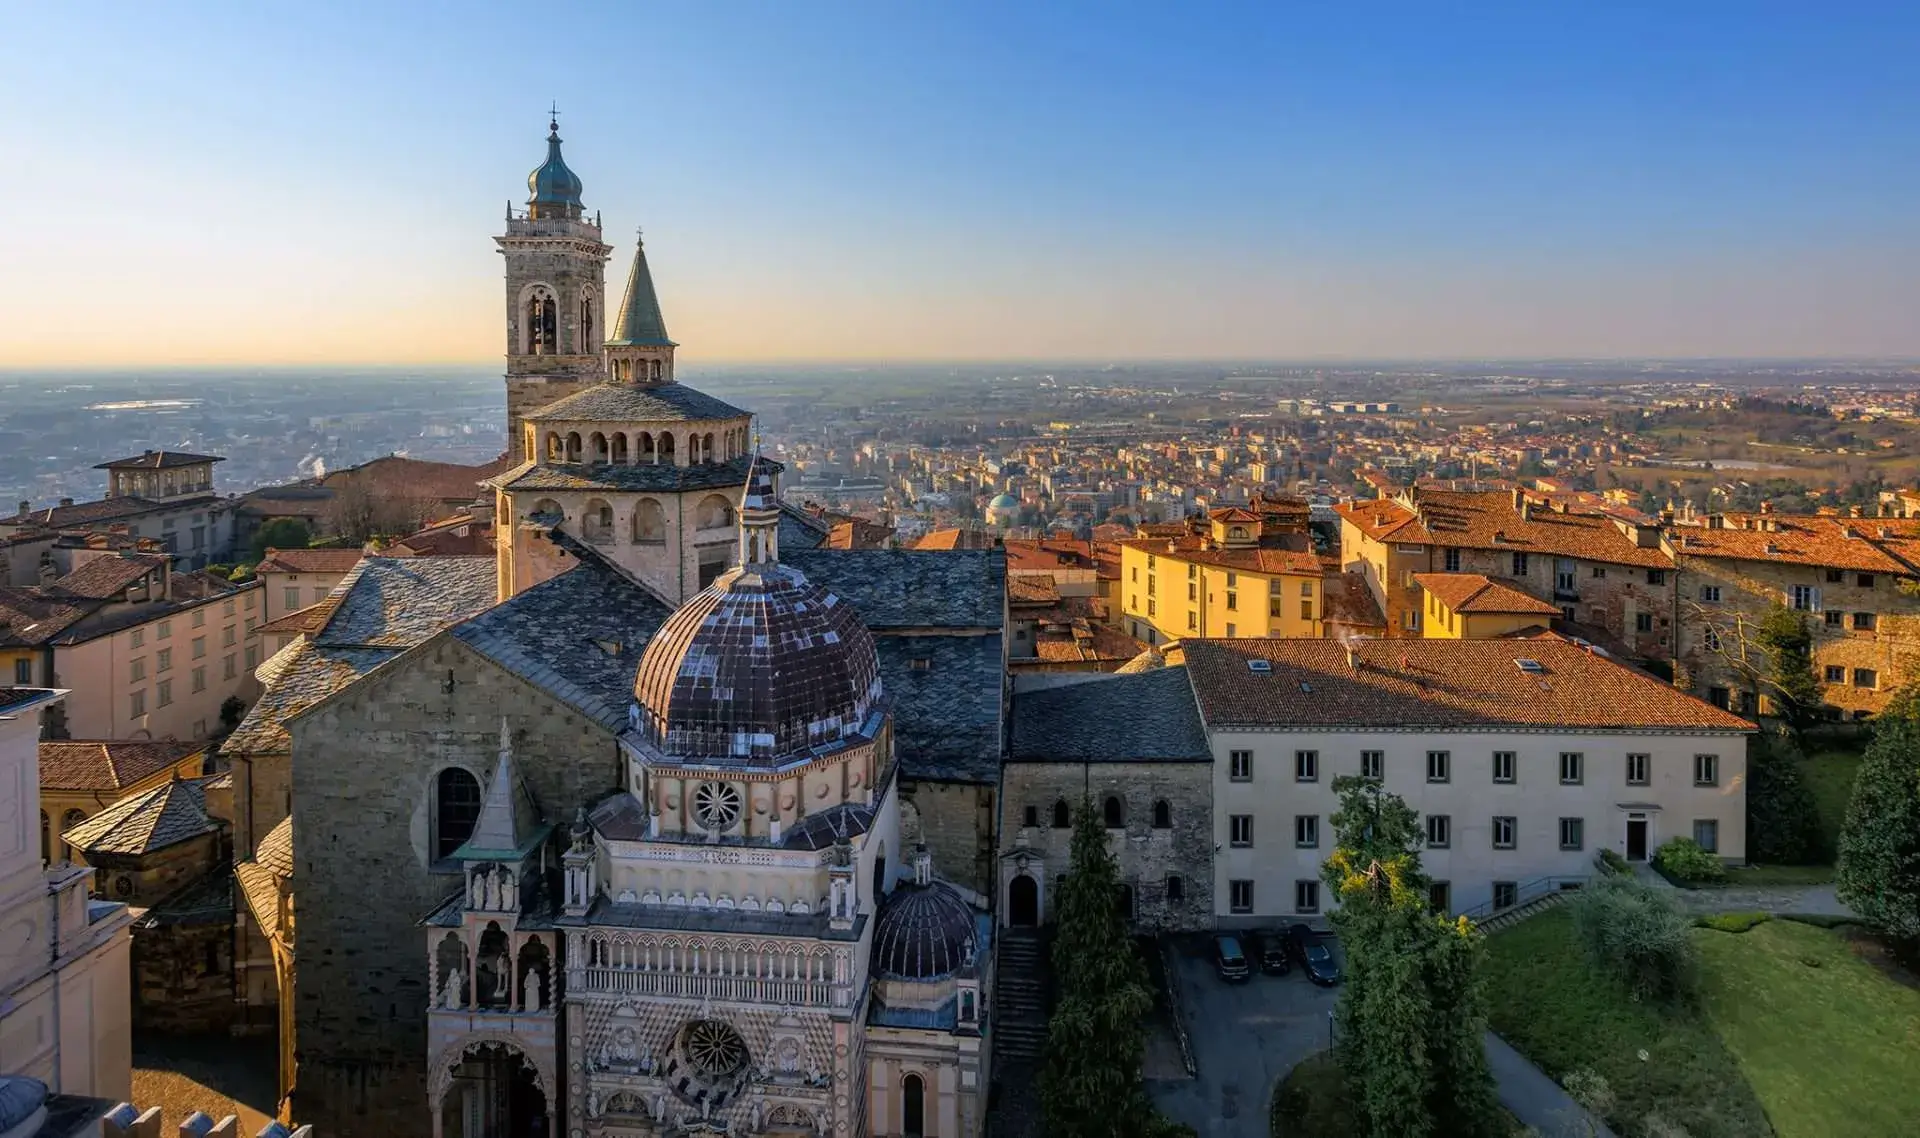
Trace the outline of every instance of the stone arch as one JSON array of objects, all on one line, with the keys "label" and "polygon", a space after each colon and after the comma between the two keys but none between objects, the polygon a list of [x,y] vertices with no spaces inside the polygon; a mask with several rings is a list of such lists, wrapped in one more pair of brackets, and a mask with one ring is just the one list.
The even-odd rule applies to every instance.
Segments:
[{"label": "stone arch", "polygon": [[51,822],[47,813],[43,810],[39,812],[40,842],[43,862],[51,865]]},{"label": "stone arch", "polygon": [[612,544],[615,539],[615,516],[612,506],[605,500],[597,497],[588,500],[581,514],[581,531],[585,540],[597,544]]},{"label": "stone arch", "polygon": [[715,459],[715,434],[708,431],[702,438],[702,462],[712,463]]},{"label": "stone arch", "polygon": [[1170,803],[1165,799],[1157,799],[1154,803],[1152,809],[1152,826],[1156,829],[1170,829],[1172,825]]},{"label": "stone arch", "polygon": [[611,435],[609,461],[615,465],[627,465],[631,463],[631,452],[629,446],[629,435],[625,432],[616,432]]},{"label": "stone arch", "polygon": [[432,993],[432,1001],[435,1006],[450,1008],[463,1008],[471,1005],[470,982],[472,973],[468,967],[467,946],[456,931],[449,930],[435,947],[434,965],[437,989]]},{"label": "stone arch", "polygon": [[542,938],[533,935],[521,946],[515,965],[519,1010],[531,1011],[551,1008],[554,991],[550,984],[553,963],[550,951]]},{"label": "stone arch", "polygon": [[1107,795],[1103,802],[1103,820],[1107,829],[1120,829],[1125,827],[1125,808],[1122,799],[1117,795]]},{"label": "stone arch", "polygon": [[475,952],[473,976],[473,1005],[477,1007],[508,1008],[511,1002],[511,976],[514,964],[509,937],[497,922],[490,921],[481,934]]},{"label": "stone arch", "polygon": [[1013,927],[1037,927],[1039,923],[1040,903],[1038,883],[1030,873],[1022,872],[1011,877],[1008,887],[1008,920]]},{"label": "stone arch", "polygon": [[634,459],[636,464],[649,464],[656,463],[659,459],[654,436],[651,432],[641,431],[636,436]]},{"label": "stone arch", "polygon": [[657,461],[661,463],[672,463],[675,458],[675,437],[672,431],[660,431],[657,436],[656,442],[657,452]]},{"label": "stone arch", "polygon": [[547,431],[545,437],[544,451],[547,461],[554,462],[561,462],[565,460],[565,445],[562,436],[556,431]]},{"label": "stone arch", "polygon": [[872,901],[877,906],[887,891],[889,880],[889,868],[887,860],[887,850],[883,840],[878,847],[872,870]]},{"label": "stone arch", "polygon": [[576,354],[589,354],[594,344],[594,336],[597,324],[597,297],[592,286],[584,287],[580,295]]},{"label": "stone arch", "polygon": [[696,511],[696,529],[708,529],[729,527],[735,524],[735,511],[732,502],[722,495],[710,494],[700,502]]},{"label": "stone arch", "polygon": [[667,523],[664,509],[657,500],[650,498],[641,498],[634,507],[632,517],[632,540],[637,543],[663,544],[667,538]]},{"label": "stone arch", "polygon": [[557,520],[564,520],[564,509],[558,501],[550,498],[541,498],[534,503],[529,512],[530,516],[535,516]]},{"label": "stone arch", "polygon": [[660,381],[663,377],[662,362],[658,359],[654,359],[649,362],[649,377],[651,381]]},{"label": "stone arch", "polygon": [[1058,799],[1053,807],[1051,820],[1052,828],[1059,829],[1070,829],[1072,824],[1070,807],[1065,799]]},{"label": "stone arch", "polygon": [[520,355],[556,355],[558,348],[558,307],[557,292],[547,282],[532,282],[522,288],[515,304],[517,343]]},{"label": "stone arch", "polygon": [[595,430],[588,436],[587,460],[592,463],[605,464],[610,458],[610,445],[607,437],[603,432]]},{"label": "stone arch", "polygon": [[911,1138],[918,1138],[925,1133],[925,1079],[919,1072],[905,1074],[901,1084],[901,1113],[903,1133]]},{"label": "stone arch", "polygon": [[558,1109],[553,1074],[523,1048],[522,1042],[506,1035],[489,1033],[462,1036],[459,1042],[442,1051],[430,1068],[428,1089],[433,1111],[438,1115],[460,1117],[460,1104],[449,1104],[449,1098],[463,1088],[462,1068],[469,1076],[482,1071],[507,1092],[481,1109],[489,1116],[482,1123],[483,1133],[522,1133],[523,1122]]}]

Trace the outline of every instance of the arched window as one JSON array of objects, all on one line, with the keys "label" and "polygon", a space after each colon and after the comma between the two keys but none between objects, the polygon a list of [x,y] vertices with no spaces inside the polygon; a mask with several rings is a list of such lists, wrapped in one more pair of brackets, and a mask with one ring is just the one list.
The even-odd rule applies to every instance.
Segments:
[{"label": "arched window", "polygon": [[1155,801],[1153,805],[1153,828],[1160,829],[1171,829],[1171,812],[1170,805],[1165,799]]},{"label": "arched window", "polygon": [[441,860],[450,856],[468,840],[477,821],[482,801],[480,784],[472,774],[462,768],[446,768],[437,776],[431,829],[434,859]]},{"label": "arched window", "polygon": [[580,304],[580,351],[583,355],[593,343],[594,316],[593,311],[593,298],[591,292],[582,296]]},{"label": "arched window", "polygon": [[710,432],[704,435],[702,445],[702,461],[710,463],[714,461],[715,453],[715,435]]},{"label": "arched window", "polygon": [[610,460],[613,464],[620,465],[630,464],[630,455],[628,437],[625,433],[617,433],[611,436],[610,451]]},{"label": "arched window", "polygon": [[565,440],[565,461],[576,464],[581,458],[583,444],[581,435],[577,431],[568,433]]},{"label": "arched window", "polygon": [[673,462],[675,451],[674,435],[667,431],[662,431],[657,438],[658,457],[657,461],[664,463]]},{"label": "arched window", "polygon": [[734,510],[730,501],[719,495],[710,495],[701,502],[697,514],[697,528],[706,529],[728,527],[734,524]]},{"label": "arched window", "polygon": [[1070,808],[1064,798],[1054,804],[1052,812],[1052,827],[1056,829],[1067,829],[1071,828]]},{"label": "arched window", "polygon": [[651,433],[642,431],[636,436],[635,447],[635,462],[641,464],[651,464],[657,461],[654,437]]},{"label": "arched window", "polygon": [[[63,814],[60,829],[62,835],[86,820],[86,816],[80,809],[69,809]],[[63,860],[71,861],[73,857],[73,847],[65,846],[63,841]]]},{"label": "arched window", "polygon": [[590,542],[598,544],[611,544],[615,537],[613,508],[604,500],[595,498],[588,501],[582,515],[583,536]]},{"label": "arched window", "polygon": [[633,541],[641,543],[663,543],[666,539],[666,520],[662,506],[654,499],[642,499],[635,507],[633,515]]},{"label": "arched window", "polygon": [[649,363],[649,373],[651,381],[658,381],[663,378],[661,360],[655,359]]},{"label": "arched window", "polygon": [[921,1138],[924,1134],[924,1083],[918,1074],[908,1074],[902,1083],[902,1110],[903,1132],[909,1138]]},{"label": "arched window", "polygon": [[1105,826],[1110,829],[1123,828],[1125,824],[1124,807],[1119,797],[1110,795],[1105,798],[1103,805],[1103,810]]},{"label": "arched window", "polygon": [[557,310],[553,294],[543,288],[534,290],[529,297],[524,317],[525,337],[524,349],[526,354],[537,355],[555,354],[557,348]]},{"label": "arched window", "polygon": [[548,461],[555,462],[564,461],[565,456],[564,449],[564,444],[560,435],[556,432],[549,432],[546,437],[546,454]]},{"label": "arched window", "polygon": [[47,814],[42,810],[39,815],[40,831],[40,838],[43,862],[51,862],[51,823]]},{"label": "arched window", "polygon": [[559,502],[549,498],[542,498],[534,503],[529,516],[541,518],[551,521],[558,521],[564,519],[564,511]]},{"label": "arched window", "polygon": [[610,452],[610,448],[607,438],[603,433],[596,431],[589,436],[590,461],[603,464],[607,462]]}]

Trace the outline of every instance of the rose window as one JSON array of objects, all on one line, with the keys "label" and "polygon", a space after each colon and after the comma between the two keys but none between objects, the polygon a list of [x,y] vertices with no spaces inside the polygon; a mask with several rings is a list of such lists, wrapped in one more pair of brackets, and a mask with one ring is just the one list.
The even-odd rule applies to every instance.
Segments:
[{"label": "rose window", "polygon": [[708,1080],[722,1079],[743,1069],[749,1059],[745,1042],[736,1030],[724,1022],[712,1020],[702,1020],[691,1023],[685,1030],[683,1048],[689,1064],[697,1075]]},{"label": "rose window", "polygon": [[739,819],[742,808],[742,798],[737,786],[718,782],[703,782],[696,787],[694,794],[694,809],[696,817],[703,828],[711,832],[720,832],[731,828]]}]

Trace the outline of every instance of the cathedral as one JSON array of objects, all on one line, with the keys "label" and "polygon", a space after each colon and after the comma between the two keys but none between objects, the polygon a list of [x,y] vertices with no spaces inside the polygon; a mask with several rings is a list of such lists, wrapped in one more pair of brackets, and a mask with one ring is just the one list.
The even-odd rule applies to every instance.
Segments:
[{"label": "cathedral", "polygon": [[282,760],[290,814],[275,825],[271,794],[247,790],[248,833],[272,833],[239,868],[256,919],[284,951],[282,1029],[290,1115],[329,1134],[447,1138],[980,1135],[985,1118],[994,927],[988,901],[1007,704],[1004,553],[828,550],[814,524],[779,499],[780,464],[758,454],[748,412],[682,385],[644,249],[638,246],[610,328],[603,308],[607,246],[552,127],[524,209],[510,209],[504,237],[510,468],[488,481],[498,537],[494,558],[366,558],[334,592],[324,624],[262,667],[268,691],[236,736],[284,740],[248,757],[247,786],[264,786]]}]

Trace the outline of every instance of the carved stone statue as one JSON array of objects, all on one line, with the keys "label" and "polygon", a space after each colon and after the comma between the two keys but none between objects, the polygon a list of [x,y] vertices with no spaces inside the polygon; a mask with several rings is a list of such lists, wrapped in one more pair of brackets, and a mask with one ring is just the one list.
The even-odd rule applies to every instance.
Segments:
[{"label": "carved stone statue", "polygon": [[539,1012],[541,1008],[541,980],[536,970],[530,968],[525,974],[522,988],[525,1010],[529,1012]]},{"label": "carved stone statue", "polygon": [[484,909],[485,905],[485,889],[484,874],[474,873],[470,879],[469,909],[476,911]]},{"label": "carved stone statue", "polygon": [[519,898],[517,878],[514,872],[508,868],[502,871],[503,876],[502,893],[502,908],[508,910],[519,910]]},{"label": "carved stone statue", "polygon": [[500,882],[495,870],[489,869],[485,875],[486,887],[486,909],[497,911],[500,907]]},{"label": "carved stone statue", "polygon": [[587,1115],[591,1118],[598,1118],[601,1114],[601,1102],[599,1092],[594,1089],[590,1089],[587,1096]]},{"label": "carved stone statue", "polygon": [[448,971],[443,993],[443,1006],[448,1009],[458,1009],[460,1005],[462,978],[462,970],[457,964]]},{"label": "carved stone statue", "polygon": [[511,992],[511,960],[508,953],[503,951],[500,958],[500,966],[496,969],[497,983],[494,995],[496,999],[504,1002],[510,1000]]},{"label": "carved stone statue", "polygon": [[630,1028],[623,1026],[615,1030],[611,1055],[615,1062],[637,1066],[638,1056],[635,1032]]}]

